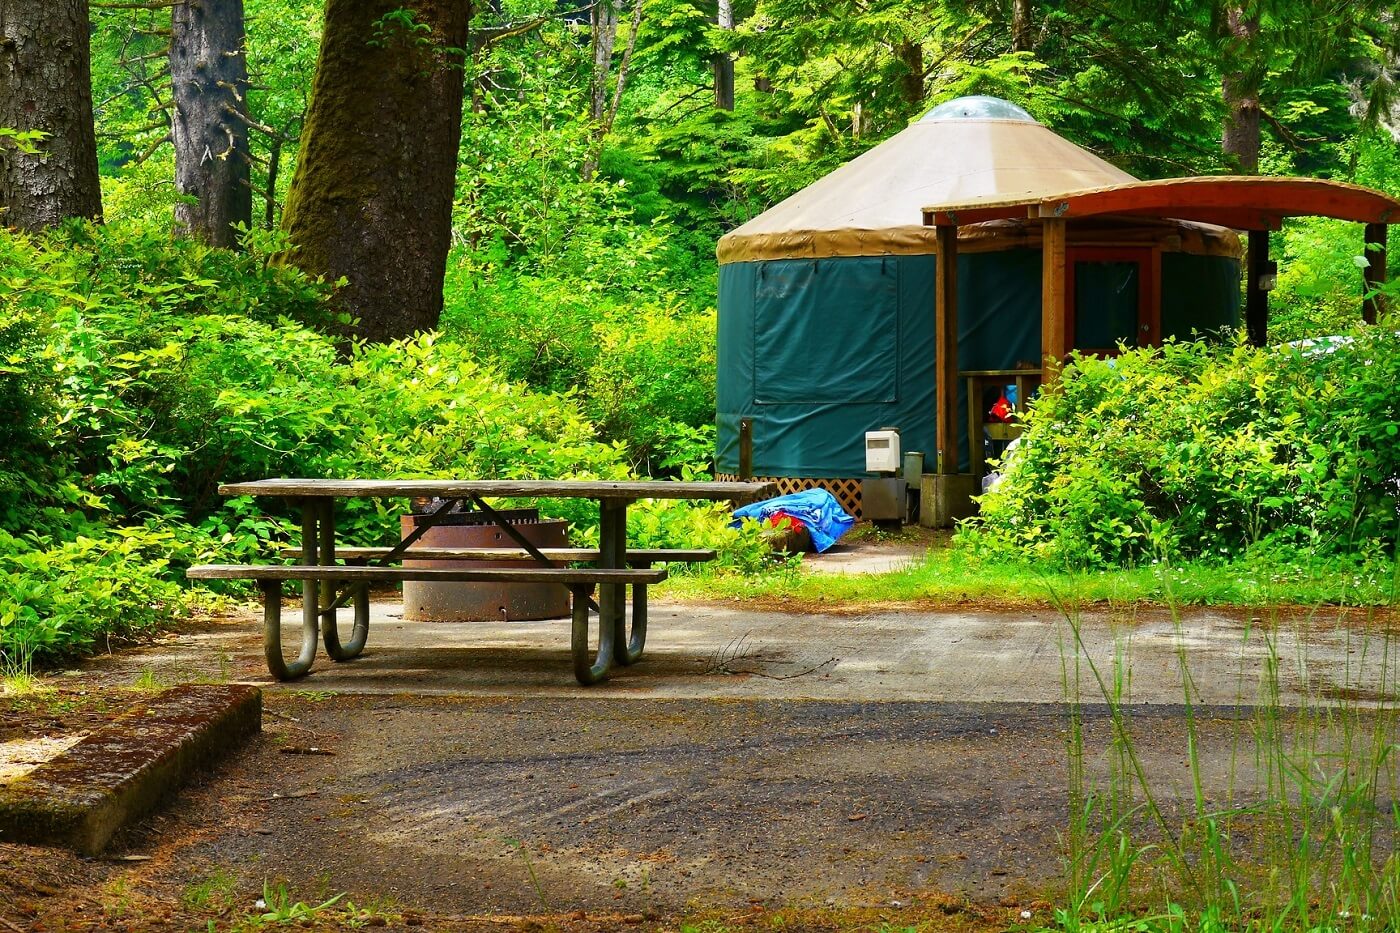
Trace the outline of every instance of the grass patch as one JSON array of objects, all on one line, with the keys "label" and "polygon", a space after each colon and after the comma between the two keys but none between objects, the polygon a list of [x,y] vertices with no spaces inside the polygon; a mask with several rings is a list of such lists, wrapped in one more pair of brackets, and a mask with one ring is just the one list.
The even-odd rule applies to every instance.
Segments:
[{"label": "grass patch", "polygon": [[[1050,928],[1072,933],[1124,930],[1171,933],[1245,931],[1393,931],[1400,928],[1400,807],[1400,773],[1397,769],[1396,645],[1388,632],[1350,636],[1344,683],[1369,684],[1366,689],[1336,691],[1326,674],[1315,679],[1304,646],[1294,658],[1281,656],[1275,636],[1278,619],[1246,630],[1241,647],[1238,706],[1229,735],[1228,768],[1212,776],[1203,751],[1202,719],[1207,718],[1193,674],[1188,640],[1173,606],[1184,729],[1181,772],[1162,774],[1148,767],[1139,753],[1140,730],[1133,722],[1130,651],[1120,642],[1111,659],[1095,661],[1082,639],[1078,606],[1060,602],[1068,767],[1064,889]],[[1108,708],[1108,734],[1091,743],[1085,736],[1084,703]],[[1256,676],[1245,651],[1263,652]],[[1286,685],[1297,687],[1302,701],[1283,700]]]},{"label": "grass patch", "polygon": [[[1076,604],[1128,605],[1134,603],[1256,607],[1336,605],[1385,607],[1396,605],[1398,565],[1393,561],[1356,564],[1342,559],[1293,564],[1266,557],[1244,557],[1228,562],[1153,563],[1138,567],[1098,570],[1072,570],[1025,562],[1010,562],[976,554],[961,546],[932,549],[905,569],[875,574],[816,574],[799,564],[752,577],[702,573],[675,576],[663,584],[665,596],[686,599],[744,599],[856,608],[891,604],[942,605],[974,601],[992,606],[1052,606],[1057,598]],[[822,560],[819,556],[804,558],[804,563]]]}]

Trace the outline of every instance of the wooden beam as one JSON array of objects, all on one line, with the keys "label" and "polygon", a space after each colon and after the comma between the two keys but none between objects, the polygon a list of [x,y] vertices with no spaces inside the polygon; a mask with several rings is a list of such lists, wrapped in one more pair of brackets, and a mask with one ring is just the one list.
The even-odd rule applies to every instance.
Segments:
[{"label": "wooden beam", "polygon": [[[1369,264],[1363,271],[1364,291],[1370,294],[1385,283],[1387,278],[1387,225],[1378,223],[1369,223],[1365,225],[1364,243],[1364,254]],[[1373,295],[1369,297],[1363,297],[1362,316],[1366,324],[1374,324],[1386,313],[1383,296]]]},{"label": "wooden beam", "polygon": [[1317,179],[1249,176],[1202,176],[1141,181],[1045,197],[1029,194],[1006,198],[988,198],[922,206],[925,225],[966,225],[995,219],[1024,217],[1069,219],[1103,214],[1152,216],[1214,223],[1240,230],[1279,229],[1284,217],[1316,215],[1363,223],[1400,223],[1400,200],[1383,192],[1341,182]]},{"label": "wooden beam", "polygon": [[1066,239],[1066,221],[1060,218],[1045,218],[1042,222],[1042,349],[1043,386],[1048,387],[1054,384],[1067,353],[1066,325],[1067,321],[1066,292],[1067,260]]},{"label": "wooden beam", "polygon": [[1268,291],[1262,287],[1262,278],[1270,272],[1269,259],[1269,230],[1250,230],[1248,234],[1247,275],[1245,302],[1245,321],[1249,342],[1256,347],[1265,347],[1268,337]]},{"label": "wooden beam", "polygon": [[1016,203],[1011,205],[996,207],[971,207],[950,211],[938,209],[927,209],[923,211],[923,221],[925,226],[954,226],[972,224],[1004,219],[1026,219],[1028,209],[1026,203]]},{"label": "wooden beam", "polygon": [[958,385],[957,260],[957,227],[939,225],[936,229],[937,257],[935,285],[936,394],[937,473],[958,473],[956,397]]},{"label": "wooden beam", "polygon": [[[1350,184],[1319,179],[1248,176],[1199,176],[1142,181],[1053,197],[1041,201],[1040,216],[1075,217],[1109,213],[1144,213],[1183,219],[1203,219],[1216,211],[1244,210],[1278,218],[1290,216],[1322,216],[1367,223],[1400,221],[1400,201],[1382,192]],[[938,209],[956,211],[956,206],[948,205]]]}]

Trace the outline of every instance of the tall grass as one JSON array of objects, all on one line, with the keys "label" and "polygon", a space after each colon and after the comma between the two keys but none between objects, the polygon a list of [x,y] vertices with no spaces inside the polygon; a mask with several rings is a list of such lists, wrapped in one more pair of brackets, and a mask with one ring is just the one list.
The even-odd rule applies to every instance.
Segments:
[{"label": "tall grass", "polygon": [[[1340,688],[1313,673],[1304,638],[1294,658],[1281,658],[1272,626],[1256,625],[1245,631],[1245,645],[1257,638],[1264,646],[1264,661],[1255,678],[1240,664],[1238,708],[1231,710],[1225,776],[1210,777],[1202,744],[1201,706],[1179,615],[1175,610],[1182,740],[1190,787],[1177,795],[1145,764],[1132,718],[1130,644],[1121,638],[1108,665],[1095,661],[1086,647],[1076,607],[1059,602],[1064,623],[1061,652],[1067,719],[1069,821],[1065,835],[1065,890],[1055,921],[1063,930],[1224,931],[1400,931],[1400,862],[1394,850],[1400,835],[1396,757],[1397,715],[1394,647],[1388,632],[1348,634]],[[1089,741],[1085,725],[1085,702],[1105,707],[1108,734],[1102,750]],[[1102,751],[1105,766],[1096,773],[1089,765]]]}]

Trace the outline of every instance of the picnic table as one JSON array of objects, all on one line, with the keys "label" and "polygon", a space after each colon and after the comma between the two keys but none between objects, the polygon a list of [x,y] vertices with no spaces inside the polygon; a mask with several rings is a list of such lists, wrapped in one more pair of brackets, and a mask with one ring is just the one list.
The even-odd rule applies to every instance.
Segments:
[{"label": "picnic table", "polygon": [[[572,595],[571,651],[576,679],[587,686],[606,678],[614,665],[629,665],[639,660],[645,647],[647,620],[646,586],[666,579],[666,570],[650,566],[654,563],[713,559],[712,551],[659,549],[630,550],[627,545],[626,507],[641,499],[682,499],[748,501],[770,497],[777,491],[773,483],[657,481],[270,479],[220,485],[221,496],[279,496],[300,501],[302,526],[298,565],[195,565],[186,573],[192,579],[253,579],[264,593],[264,647],[269,670],[279,681],[302,677],[310,671],[320,639],[332,660],[345,662],[361,654],[369,634],[369,585],[374,582],[420,580],[467,582],[554,582],[568,587]],[[598,549],[539,549],[485,500],[503,498],[581,498],[598,500],[600,521]],[[438,500],[437,504],[397,545],[387,548],[336,548],[335,509],[338,500],[364,497]],[[412,548],[423,535],[462,505],[469,505],[496,524],[518,546],[517,550]],[[281,646],[281,585],[286,580],[301,581],[303,594],[302,643],[296,660],[286,661]],[[507,556],[533,559],[538,566],[472,569],[392,566],[403,559],[492,560]],[[353,623],[349,642],[341,642],[336,616],[339,610],[353,602]],[[596,650],[589,647],[589,609],[598,613]],[[558,567],[553,562],[562,560],[592,563],[592,567]],[[627,586],[633,587],[632,622],[628,631]]]}]

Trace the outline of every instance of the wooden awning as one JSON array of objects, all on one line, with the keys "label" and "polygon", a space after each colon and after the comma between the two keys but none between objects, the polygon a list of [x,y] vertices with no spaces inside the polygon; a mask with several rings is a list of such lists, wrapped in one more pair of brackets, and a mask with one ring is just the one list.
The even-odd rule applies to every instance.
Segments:
[{"label": "wooden awning", "polygon": [[1071,219],[1098,215],[1145,216],[1202,222],[1242,230],[1277,230],[1286,216],[1321,216],[1368,224],[1400,224],[1400,201],[1382,192],[1348,183],[1308,178],[1240,176],[1203,176],[1142,181],[1063,193],[1049,197],[1033,195],[930,205],[922,208],[925,226],[954,226],[1015,218],[1044,219]]}]

